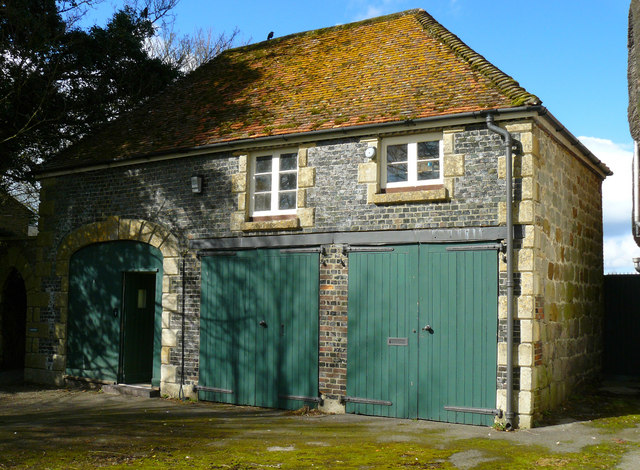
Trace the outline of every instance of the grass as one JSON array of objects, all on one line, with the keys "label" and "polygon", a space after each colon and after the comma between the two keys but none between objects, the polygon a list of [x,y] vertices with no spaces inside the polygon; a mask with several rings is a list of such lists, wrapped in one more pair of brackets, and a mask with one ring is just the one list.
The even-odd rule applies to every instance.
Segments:
[{"label": "grass", "polygon": [[[564,452],[539,445],[525,445],[517,441],[518,433],[509,433],[514,439],[503,439],[500,432],[490,428],[473,428],[492,434],[492,438],[453,438],[441,427],[422,426],[420,422],[384,419],[339,421],[309,410],[296,414],[247,407],[157,400],[146,410],[147,401],[130,402],[125,408],[105,399],[103,406],[83,405],[72,392],[59,398],[23,404],[18,394],[13,409],[0,402],[0,469],[11,468],[22,469],[149,468],[232,469],[367,468],[446,469],[455,468],[494,469],[567,468],[613,468],[627,452],[639,449],[639,444],[616,438],[614,432],[640,424],[636,399],[621,399],[586,395],[574,398],[562,411],[567,416],[590,415],[591,424],[606,435],[595,444],[583,448],[578,452]],[[94,392],[85,392],[87,398],[102,403],[103,398]],[[595,403],[605,415],[592,416]],[[67,409],[57,404],[66,401]]]}]

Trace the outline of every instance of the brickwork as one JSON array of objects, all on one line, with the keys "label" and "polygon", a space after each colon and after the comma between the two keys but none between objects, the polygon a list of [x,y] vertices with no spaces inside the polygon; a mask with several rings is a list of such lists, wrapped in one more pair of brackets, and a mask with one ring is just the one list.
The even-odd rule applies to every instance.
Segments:
[{"label": "brickwork", "polygon": [[347,332],[348,261],[348,257],[343,251],[343,246],[325,246],[321,259],[320,273],[319,318],[319,383],[320,393],[326,398],[335,400],[346,394]]}]

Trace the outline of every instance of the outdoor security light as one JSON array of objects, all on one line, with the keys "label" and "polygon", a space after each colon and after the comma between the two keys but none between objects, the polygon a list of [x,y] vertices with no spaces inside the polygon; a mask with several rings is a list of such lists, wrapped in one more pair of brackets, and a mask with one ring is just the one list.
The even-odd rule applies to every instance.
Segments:
[{"label": "outdoor security light", "polygon": [[368,147],[365,151],[365,156],[368,158],[373,158],[376,154],[376,148],[374,147]]},{"label": "outdoor security light", "polygon": [[200,194],[202,191],[202,176],[192,176],[191,179],[191,189],[193,194]]}]

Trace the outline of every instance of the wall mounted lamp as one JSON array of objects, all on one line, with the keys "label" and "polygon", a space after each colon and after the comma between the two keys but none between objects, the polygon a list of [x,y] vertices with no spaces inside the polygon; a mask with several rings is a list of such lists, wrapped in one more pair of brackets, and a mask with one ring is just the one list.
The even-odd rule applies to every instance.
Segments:
[{"label": "wall mounted lamp", "polygon": [[638,257],[634,258],[633,259],[634,267],[636,271],[640,273],[640,258]]},{"label": "wall mounted lamp", "polygon": [[193,194],[200,194],[202,191],[202,182],[203,180],[202,176],[196,175],[195,175],[191,177],[191,190]]}]

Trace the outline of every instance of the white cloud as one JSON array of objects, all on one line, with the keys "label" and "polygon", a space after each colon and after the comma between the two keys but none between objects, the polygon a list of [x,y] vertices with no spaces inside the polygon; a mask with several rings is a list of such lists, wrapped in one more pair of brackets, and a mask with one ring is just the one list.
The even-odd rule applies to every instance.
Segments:
[{"label": "white cloud", "polygon": [[632,257],[640,257],[640,249],[636,244],[630,233],[626,235],[604,237],[604,255],[605,273],[610,274],[635,274],[636,272],[633,266]]},{"label": "white cloud", "polygon": [[634,273],[632,258],[640,256],[640,249],[635,243],[631,234],[632,188],[631,172],[632,158],[632,144],[618,144],[606,139],[591,137],[579,137],[580,141],[588,148],[613,171],[614,175],[606,178],[603,185],[604,257],[605,273]]},{"label": "white cloud", "polygon": [[357,16],[357,21],[376,17],[382,15],[384,11],[381,7],[370,5],[369,5],[364,13],[362,13]]},{"label": "white cloud", "polygon": [[363,0],[350,0],[348,3],[348,8],[358,12],[354,17],[354,21],[358,21],[401,11],[407,9],[407,0],[377,0],[373,1]]}]

